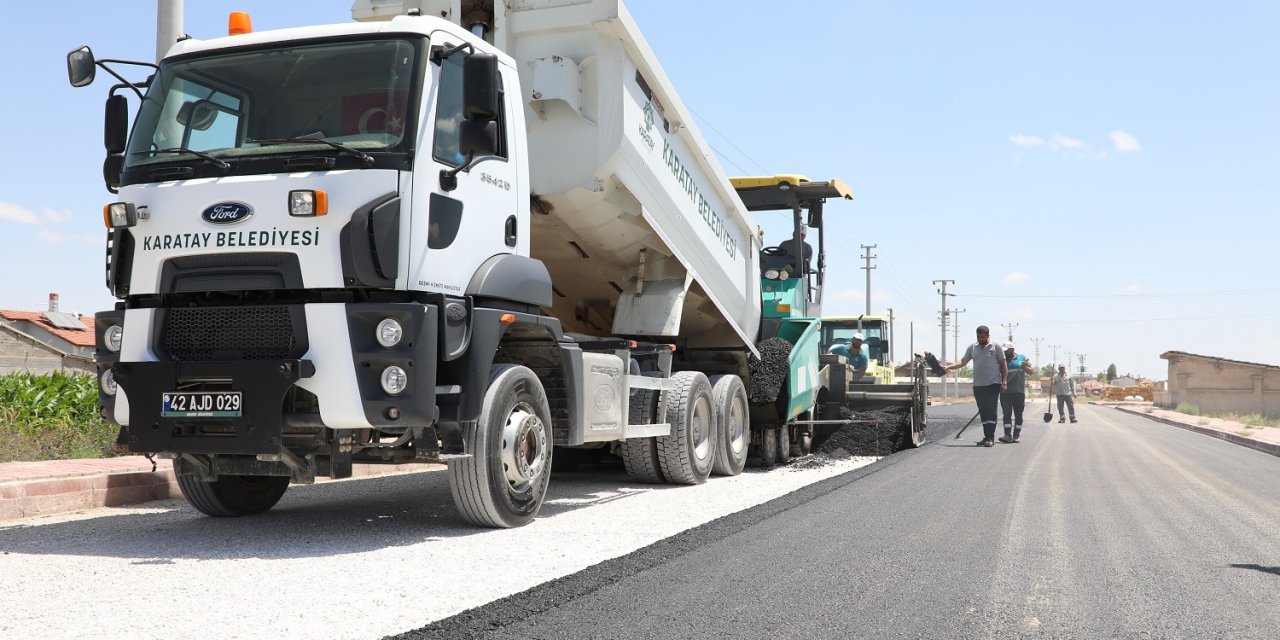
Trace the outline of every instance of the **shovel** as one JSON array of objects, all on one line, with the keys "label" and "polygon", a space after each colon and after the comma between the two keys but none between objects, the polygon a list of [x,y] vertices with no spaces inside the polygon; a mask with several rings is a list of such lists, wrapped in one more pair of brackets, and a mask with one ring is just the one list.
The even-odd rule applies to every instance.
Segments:
[{"label": "shovel", "polygon": [[1043,415],[1043,421],[1047,423],[1051,422],[1053,417],[1052,410],[1052,396],[1051,394],[1047,400],[1046,412]]}]

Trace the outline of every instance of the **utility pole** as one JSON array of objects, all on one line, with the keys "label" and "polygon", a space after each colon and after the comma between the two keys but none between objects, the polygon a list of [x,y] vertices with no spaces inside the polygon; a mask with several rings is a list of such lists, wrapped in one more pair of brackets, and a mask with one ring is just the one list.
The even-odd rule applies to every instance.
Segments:
[{"label": "utility pole", "polygon": [[1030,338],[1031,342],[1035,345],[1035,361],[1034,361],[1037,366],[1041,366],[1040,355],[1040,343],[1045,339],[1041,338]]},{"label": "utility pole", "polygon": [[1019,323],[1005,323],[1001,325],[1007,330],[1008,338],[1008,342],[1013,342],[1013,329],[1017,327]]},{"label": "utility pole", "polygon": [[[954,284],[955,280],[933,280],[933,284],[942,286],[939,292],[941,296],[941,361],[944,365],[948,363],[946,350],[947,318],[946,300],[947,296],[946,288],[948,284]],[[943,398],[947,399],[947,383],[946,376],[943,376]]]},{"label": "utility pole", "polygon": [[889,356],[890,366],[894,366],[895,361],[894,356],[894,345],[896,341],[896,337],[894,334],[894,312],[893,308],[888,308],[889,318]]},{"label": "utility pole", "polygon": [[871,260],[877,257],[869,252],[878,246],[874,244],[872,245],[860,245],[865,254],[864,257],[866,264],[862,269],[866,270],[866,287],[865,291],[866,307],[866,315],[871,315],[871,270],[878,268],[871,265]]},{"label": "utility pole", "polygon": [[1074,360],[1072,351],[1067,351],[1067,355],[1066,364],[1068,376],[1069,377],[1074,379],[1075,377],[1071,371],[1074,366]]},{"label": "utility pole", "polygon": [[1086,374],[1086,367],[1085,365],[1087,354],[1079,354],[1078,356],[1080,367],[1080,374]]},{"label": "utility pole", "polygon": [[[955,356],[959,356],[958,345],[958,328],[959,326],[958,319],[957,317],[953,324],[953,348]],[[957,391],[956,396],[959,397],[958,374],[958,370],[954,372],[952,381]],[[950,309],[951,314],[958,316],[960,314],[966,311],[965,309]]]},{"label": "utility pole", "polygon": [[1057,352],[1061,345],[1047,345],[1051,350],[1053,354],[1053,361],[1051,364],[1054,372],[1056,372],[1057,366]]}]

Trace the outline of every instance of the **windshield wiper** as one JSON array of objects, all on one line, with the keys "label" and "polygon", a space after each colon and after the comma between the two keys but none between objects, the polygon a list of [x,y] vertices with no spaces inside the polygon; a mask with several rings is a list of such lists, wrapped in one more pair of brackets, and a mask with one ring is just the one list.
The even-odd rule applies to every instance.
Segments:
[{"label": "windshield wiper", "polygon": [[196,151],[183,147],[173,147],[169,148],[150,150],[136,152],[132,155],[153,155],[163,153],[187,153],[195,156],[222,169],[224,172],[230,169],[231,165],[227,162],[206,153]]},{"label": "windshield wiper", "polygon": [[326,145],[345,154],[358,157],[366,168],[372,167],[376,160],[369,154],[349,146],[322,138],[310,137],[291,137],[286,138],[247,140],[245,142],[267,145],[298,143],[318,143]]}]

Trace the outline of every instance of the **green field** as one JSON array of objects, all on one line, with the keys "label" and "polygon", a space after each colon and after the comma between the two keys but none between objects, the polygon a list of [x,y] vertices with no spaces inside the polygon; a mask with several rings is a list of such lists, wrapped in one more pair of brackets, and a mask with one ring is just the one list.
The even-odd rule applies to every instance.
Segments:
[{"label": "green field", "polygon": [[19,373],[0,376],[0,462],[113,457],[117,427],[103,420],[98,414],[96,379],[90,374],[67,374],[60,372],[42,375]]}]

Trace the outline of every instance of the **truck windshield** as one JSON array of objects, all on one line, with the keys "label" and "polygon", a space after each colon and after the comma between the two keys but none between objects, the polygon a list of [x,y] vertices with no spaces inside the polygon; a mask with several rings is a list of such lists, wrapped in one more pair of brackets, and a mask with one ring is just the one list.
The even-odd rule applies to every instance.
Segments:
[{"label": "truck windshield", "polygon": [[[358,167],[367,166],[355,152],[405,152],[410,149],[416,111],[413,80],[419,58],[416,43],[402,38],[370,41],[314,44],[182,59],[163,64],[142,105],[126,152],[125,171],[161,164],[188,163],[198,167],[209,167],[209,157],[233,163],[245,157],[280,157],[303,151],[309,156],[333,154]],[[255,171],[271,171],[271,167],[258,164]]]}]

